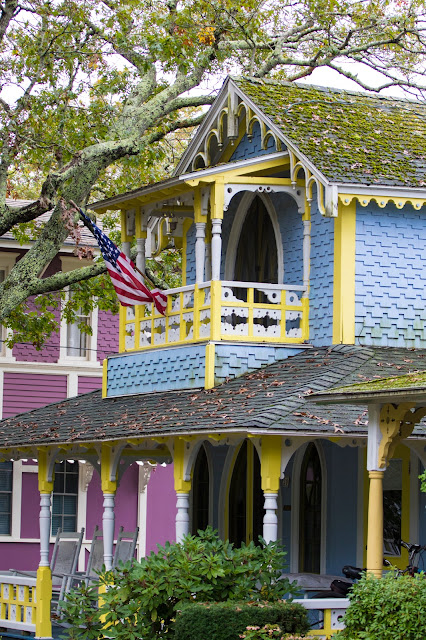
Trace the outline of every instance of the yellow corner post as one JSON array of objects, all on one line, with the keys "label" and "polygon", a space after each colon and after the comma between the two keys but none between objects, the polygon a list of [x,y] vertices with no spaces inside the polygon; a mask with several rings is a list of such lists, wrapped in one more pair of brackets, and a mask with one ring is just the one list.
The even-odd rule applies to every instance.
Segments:
[{"label": "yellow corner post", "polygon": [[215,381],[215,342],[210,342],[206,344],[205,353],[205,389],[210,389],[214,387]]},{"label": "yellow corner post", "polygon": [[50,526],[50,499],[53,488],[53,478],[49,481],[49,461],[48,450],[41,447],[38,451],[38,486],[41,498],[40,525],[40,554],[41,560],[40,565],[37,570],[36,589],[36,596],[37,600],[36,609],[36,625],[35,638],[52,638],[51,611],[52,583],[51,570],[48,564],[49,550]]},{"label": "yellow corner post", "polygon": [[345,207],[340,201],[338,215],[335,219],[334,230],[334,280],[333,303],[333,344],[355,344],[355,265],[356,231],[356,203],[355,199]]},{"label": "yellow corner post", "polygon": [[102,398],[106,398],[107,396],[107,382],[108,364],[108,360],[106,357],[103,361],[103,366],[102,387]]},{"label": "yellow corner post", "polygon": [[176,493],[189,493],[191,486],[191,481],[185,480],[185,444],[184,440],[177,438],[174,442],[174,454],[173,458],[174,468],[174,486]]}]

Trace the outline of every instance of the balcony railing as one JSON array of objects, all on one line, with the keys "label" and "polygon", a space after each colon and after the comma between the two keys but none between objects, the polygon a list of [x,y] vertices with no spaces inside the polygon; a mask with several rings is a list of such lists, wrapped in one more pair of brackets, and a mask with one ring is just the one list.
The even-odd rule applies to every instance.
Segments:
[{"label": "balcony railing", "polygon": [[308,302],[305,287],[301,286],[227,281],[213,281],[195,285],[186,286],[166,291],[168,299],[166,317],[159,314],[151,304],[122,308],[120,328],[120,352],[168,345],[189,344],[194,342],[210,340],[218,341],[227,340],[247,342],[294,343],[302,343],[308,339]]},{"label": "balcony railing", "polygon": [[36,578],[16,576],[5,574],[0,574],[0,627],[21,631],[26,631],[35,632],[36,626]]}]

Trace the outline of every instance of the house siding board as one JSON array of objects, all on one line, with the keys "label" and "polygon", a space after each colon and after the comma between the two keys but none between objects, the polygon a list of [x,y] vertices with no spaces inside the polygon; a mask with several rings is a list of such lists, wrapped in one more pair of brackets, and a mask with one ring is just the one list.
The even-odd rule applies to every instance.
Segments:
[{"label": "house siding board", "polygon": [[37,570],[40,559],[40,547],[39,543],[32,543],[19,542],[15,543],[9,543],[2,545],[2,553],[0,553],[0,571],[6,571],[13,569],[22,571]]},{"label": "house siding board", "polygon": [[187,232],[186,239],[186,285],[190,285],[196,283],[196,271],[195,254],[196,232],[196,227],[194,223],[193,223]]},{"label": "house siding board", "polygon": [[[31,343],[17,343],[13,348],[13,355],[17,361],[24,362],[34,362],[53,363],[58,360],[60,351],[60,336],[59,332],[53,332],[41,350],[37,350]],[[29,312],[35,311],[36,308],[32,299],[29,299],[28,303],[28,308]],[[49,309],[54,313],[55,319],[58,323],[60,320],[60,313],[59,309]]]},{"label": "house siding board", "polygon": [[91,392],[102,388],[102,377],[86,376],[79,376],[78,381],[78,395],[83,394]]},{"label": "house siding board", "polygon": [[289,194],[273,194],[271,198],[272,202],[277,213],[283,249],[284,269],[284,276],[283,283],[293,285],[303,285],[303,228],[302,217],[298,210],[295,200]]},{"label": "house siding board", "polygon": [[62,375],[34,374],[5,372],[4,374],[3,401],[3,418],[10,417],[23,412],[42,407],[48,404],[61,401],[67,397],[67,377]]},{"label": "house siding board", "polygon": [[283,360],[290,356],[300,352],[303,348],[297,349],[282,347],[259,345],[217,344],[215,350],[215,385],[220,384],[228,379],[235,378],[242,375],[273,363],[279,360]]},{"label": "house siding board", "polygon": [[274,139],[271,136],[268,140],[268,144],[267,149],[261,149],[261,133],[259,124],[255,123],[253,127],[252,136],[250,140],[246,134],[244,134],[240,142],[231,157],[230,161],[232,162],[260,156],[276,151],[276,147]]},{"label": "house siding board", "polygon": [[408,204],[400,211],[392,202],[383,210],[376,203],[371,202],[365,208],[357,204],[356,228],[356,281],[355,306],[356,326],[355,330],[356,340],[363,345],[421,348],[426,347],[426,272],[424,268],[424,262],[426,239],[426,227],[424,223],[425,207],[418,213]]},{"label": "house siding board", "polygon": [[118,315],[114,315],[109,311],[98,310],[98,333],[97,356],[98,361],[101,362],[108,356],[118,352],[118,328],[119,322]]},{"label": "house siding board", "polygon": [[317,346],[326,346],[332,344],[333,310],[333,287],[334,279],[333,275],[334,265],[333,259],[334,251],[334,219],[323,217],[319,211],[316,198],[311,203],[311,248],[310,271],[309,315],[310,341]]}]

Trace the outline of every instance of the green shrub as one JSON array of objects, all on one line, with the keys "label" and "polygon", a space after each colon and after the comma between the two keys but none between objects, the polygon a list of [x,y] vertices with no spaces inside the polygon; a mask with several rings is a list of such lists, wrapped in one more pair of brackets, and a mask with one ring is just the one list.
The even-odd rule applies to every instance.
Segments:
[{"label": "green shrub", "polygon": [[[268,623],[278,625],[282,633],[276,637],[281,637],[283,633],[305,633],[309,628],[306,611],[301,605],[285,601],[269,602],[242,602],[229,601],[217,603],[212,602],[204,603],[187,603],[182,606],[176,618],[175,629],[175,640],[199,640],[204,637],[213,640],[237,640],[244,635],[247,627],[259,627]],[[274,637],[272,634],[267,637]]]},{"label": "green shrub", "polygon": [[280,626],[273,624],[267,624],[262,627],[256,626],[248,626],[245,632],[239,637],[243,640],[315,640],[315,637],[311,636],[300,635],[299,633],[293,634],[294,633],[289,634],[285,633]]},{"label": "green shrub", "polygon": [[344,617],[345,629],[334,638],[341,640],[426,640],[426,579],[424,574],[418,574],[414,577],[406,576],[396,577],[391,573],[380,579],[376,578],[370,575],[363,577],[352,589],[349,596],[350,600],[350,605]]},{"label": "green shrub", "polygon": [[71,593],[62,609],[64,621],[70,625],[69,636],[76,639],[115,638],[123,640],[160,638],[173,635],[175,611],[183,601],[277,600],[295,592],[287,578],[281,579],[285,553],[277,543],[262,544],[256,547],[253,543],[236,549],[228,541],[223,542],[212,529],[208,528],[197,536],[187,536],[182,543],[166,543],[164,547],[159,546],[157,552],[138,562],[101,575],[100,582],[108,586],[99,610],[94,607],[96,593],[94,589],[82,589]]}]

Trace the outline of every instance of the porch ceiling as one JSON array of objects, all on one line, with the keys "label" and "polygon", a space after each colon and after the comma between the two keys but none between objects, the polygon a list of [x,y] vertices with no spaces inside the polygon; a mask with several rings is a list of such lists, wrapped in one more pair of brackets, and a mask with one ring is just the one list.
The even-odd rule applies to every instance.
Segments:
[{"label": "porch ceiling", "polygon": [[[426,371],[426,350],[409,351],[404,349],[336,346],[306,351],[255,372],[251,373],[209,390],[176,391],[103,399],[100,392],[94,392],[0,421],[0,449],[26,447],[33,449],[41,445],[79,444],[104,441],[192,434],[223,433],[267,433],[332,436],[366,436],[366,410],[353,406],[340,405],[318,406],[311,397],[314,392],[326,390],[347,383],[371,380],[391,375],[404,375],[415,370]],[[426,421],[415,428],[414,436],[426,436]]]}]

